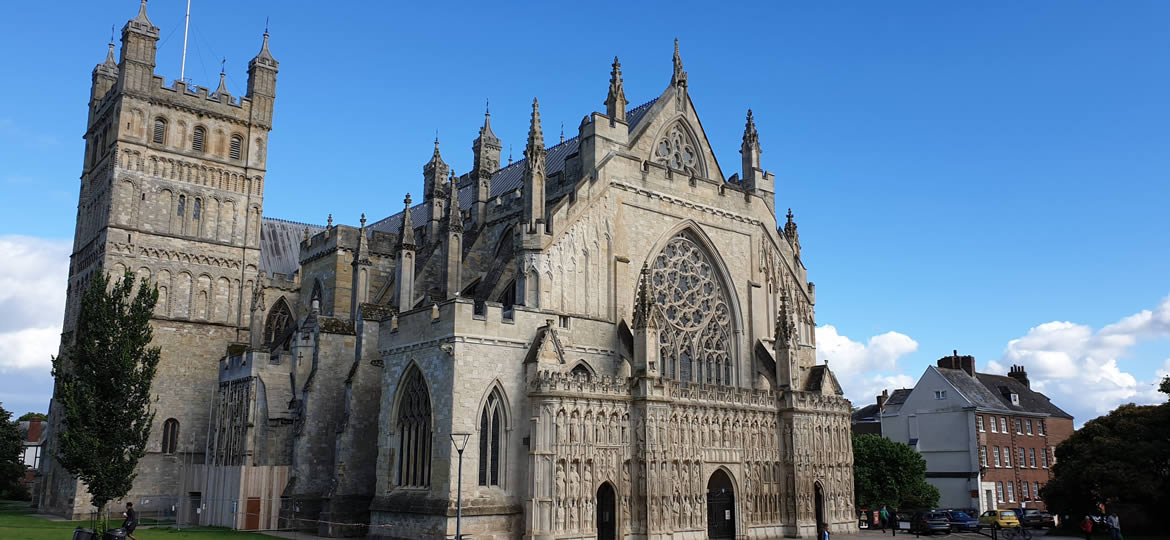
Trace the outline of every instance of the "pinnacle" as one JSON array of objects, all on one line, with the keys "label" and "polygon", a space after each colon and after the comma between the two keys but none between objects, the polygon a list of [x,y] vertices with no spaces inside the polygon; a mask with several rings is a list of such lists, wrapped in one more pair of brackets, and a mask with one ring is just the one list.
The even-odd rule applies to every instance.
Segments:
[{"label": "pinnacle", "polygon": [[540,118],[538,98],[534,98],[532,108],[530,127],[528,138],[529,147],[536,147],[543,148],[544,144]]}]

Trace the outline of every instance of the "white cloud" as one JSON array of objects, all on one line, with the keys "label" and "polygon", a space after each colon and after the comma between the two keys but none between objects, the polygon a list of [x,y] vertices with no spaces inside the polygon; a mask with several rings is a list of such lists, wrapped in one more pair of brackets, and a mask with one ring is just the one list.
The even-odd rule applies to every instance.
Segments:
[{"label": "white cloud", "polygon": [[0,374],[15,370],[33,370],[47,372],[50,365],[50,355],[56,354],[63,317],[70,248],[69,242],[22,236],[0,236],[0,252],[6,255],[0,259]]},{"label": "white cloud", "polygon": [[1170,295],[1160,301],[1156,308],[1128,316],[1095,332],[1090,326],[1069,322],[1048,322],[1030,329],[1026,335],[1009,342],[1001,359],[988,364],[989,371],[1003,373],[1012,365],[1022,365],[1027,369],[1033,388],[1045,393],[1059,406],[1074,415],[1079,423],[1109,411],[1124,403],[1153,403],[1163,401],[1165,396],[1157,392],[1157,383],[1170,369],[1170,359],[1149,379],[1144,380],[1121,368],[1133,347],[1143,340],[1170,339]]},{"label": "white cloud", "polygon": [[[842,386],[846,396],[857,406],[865,406],[883,389],[893,389],[913,386],[915,378],[900,372],[897,362],[903,357],[918,350],[918,343],[907,335],[893,331],[870,337],[866,343],[857,342],[839,333],[833,325],[824,325],[816,329],[818,362],[828,362]],[[866,378],[856,376],[861,373],[875,373]]]}]

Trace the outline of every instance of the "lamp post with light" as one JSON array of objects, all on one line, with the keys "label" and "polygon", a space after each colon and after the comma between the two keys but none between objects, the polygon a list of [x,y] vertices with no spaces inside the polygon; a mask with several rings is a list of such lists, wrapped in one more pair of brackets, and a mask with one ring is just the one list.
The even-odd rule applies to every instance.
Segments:
[{"label": "lamp post with light", "polygon": [[457,495],[457,512],[456,533],[455,540],[462,540],[461,531],[462,495],[462,456],[468,440],[470,433],[452,433],[450,436],[452,442],[456,449],[458,454]]}]

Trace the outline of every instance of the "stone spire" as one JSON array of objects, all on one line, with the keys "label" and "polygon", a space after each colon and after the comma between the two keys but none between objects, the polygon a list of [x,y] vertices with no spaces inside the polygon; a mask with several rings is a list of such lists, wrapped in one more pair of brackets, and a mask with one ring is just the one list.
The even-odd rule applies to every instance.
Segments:
[{"label": "stone spire", "polygon": [[793,316],[789,309],[789,305],[792,301],[785,289],[781,297],[781,306],[775,322],[775,341],[777,349],[789,347],[794,344],[794,339],[796,332]]},{"label": "stone spire", "polygon": [[415,246],[414,228],[411,217],[411,199],[408,193],[404,200],[404,208],[403,219],[396,251],[395,284],[396,288],[394,305],[400,313],[414,308]]},{"label": "stone spire", "polygon": [[449,187],[447,218],[445,224],[446,234],[446,252],[444,272],[446,297],[451,298],[458,296],[461,287],[460,274],[462,259],[462,246],[461,241],[464,229],[461,209],[459,203],[457,180],[453,175],[448,181]]},{"label": "stone spire", "polygon": [[369,267],[371,266],[369,241],[367,237],[367,221],[365,213],[362,213],[360,219],[360,227],[358,235],[358,242],[353,254],[351,281],[350,320],[355,321],[359,318],[361,304],[367,303],[369,292]]},{"label": "stone spire", "polygon": [[636,294],[633,318],[633,329],[637,330],[656,326],[652,314],[654,300],[652,295],[651,286],[651,278],[648,265],[644,263],[639,276],[638,286]]},{"label": "stone spire", "polygon": [[446,215],[447,219],[446,228],[449,231],[463,232],[463,224],[462,213],[459,202],[458,193],[458,179],[452,174],[448,182],[449,191],[447,198],[448,202]]},{"label": "stone spire", "polygon": [[128,24],[133,24],[143,28],[150,28],[154,27],[147,14],[147,0],[141,0],[140,4],[140,8],[135,18],[131,20]]},{"label": "stone spire", "polygon": [[606,109],[606,115],[610,118],[611,122],[626,122],[625,111],[628,103],[625,97],[620,62],[617,56],[615,56],[612,66],[609,90],[605,103]]},{"label": "stone spire", "polygon": [[546,151],[541,127],[538,101],[534,98],[527,144],[524,154],[526,159],[524,177],[523,196],[524,200],[523,217],[529,233],[545,233],[545,209]]},{"label": "stone spire", "polygon": [[673,72],[671,83],[672,86],[687,87],[687,73],[683,70],[683,66],[679,50],[679,42],[677,38],[674,41]]},{"label": "stone spire", "polygon": [[797,229],[797,225],[794,220],[794,216],[790,207],[787,213],[787,220],[784,229],[785,236],[792,247],[796,256],[799,258],[800,254],[800,250],[799,235]]},{"label": "stone spire", "polygon": [[267,27],[264,32],[261,51],[248,63],[248,78],[246,95],[252,102],[253,117],[263,125],[271,127],[277,74],[279,69],[279,63],[272,55],[269,48],[269,35]]},{"label": "stone spire", "polygon": [[114,55],[115,44],[112,35],[111,40],[108,45],[108,52],[105,61],[96,65],[92,73],[91,105],[91,109],[96,106],[109,90],[116,84],[119,74],[119,67]]},{"label": "stone spire", "polygon": [[218,98],[220,96],[230,96],[230,94],[226,88],[226,74],[224,69],[221,65],[220,81],[217,89],[212,95]]},{"label": "stone spire", "polygon": [[434,142],[434,149],[431,159],[423,166],[424,184],[424,202],[427,208],[427,243],[436,240],[444,210],[444,200],[446,196],[444,188],[444,183],[451,170],[441,157],[437,135]]},{"label": "stone spire", "polygon": [[751,181],[762,172],[761,167],[761,151],[758,132],[755,125],[752,110],[748,108],[744,133],[740,151],[742,158],[742,179],[746,181]]},{"label": "stone spire", "polygon": [[500,169],[500,158],[502,147],[500,139],[495,136],[491,128],[490,108],[485,103],[485,116],[484,123],[479,132],[479,136],[473,141],[474,165],[471,175],[473,181],[474,191],[472,217],[476,226],[482,226],[486,221],[487,201],[490,196],[491,180],[494,173]]},{"label": "stone spire", "polygon": [[147,16],[146,1],[142,0],[137,16],[126,23],[122,30],[122,43],[119,76],[119,88],[146,92],[153,84],[153,70],[156,64],[157,43],[160,35],[159,28],[155,27]]}]

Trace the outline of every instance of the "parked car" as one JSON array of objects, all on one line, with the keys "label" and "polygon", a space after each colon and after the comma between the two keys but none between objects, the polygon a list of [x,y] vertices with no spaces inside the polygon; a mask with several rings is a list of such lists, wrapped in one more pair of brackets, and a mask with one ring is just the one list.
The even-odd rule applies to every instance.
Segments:
[{"label": "parked car", "polygon": [[1050,513],[1045,511],[1041,511],[1041,527],[1046,528],[1051,528],[1055,527],[1055,521],[1054,516]]},{"label": "parked car", "polygon": [[952,531],[974,531],[980,528],[979,520],[962,511],[953,510],[945,512],[948,517],[949,524]]},{"label": "parked car", "polygon": [[980,527],[996,528],[1019,527],[1020,523],[1014,510],[997,510],[989,510],[985,512],[979,517]]},{"label": "parked car", "polygon": [[914,515],[911,521],[911,531],[922,534],[947,533],[951,532],[951,527],[948,514],[941,512],[919,512]]},{"label": "parked car", "polygon": [[1016,508],[1014,510],[1018,520],[1023,527],[1039,528],[1043,527],[1043,520],[1040,510],[1036,509]]}]

